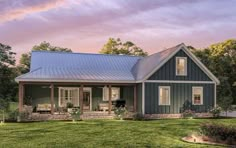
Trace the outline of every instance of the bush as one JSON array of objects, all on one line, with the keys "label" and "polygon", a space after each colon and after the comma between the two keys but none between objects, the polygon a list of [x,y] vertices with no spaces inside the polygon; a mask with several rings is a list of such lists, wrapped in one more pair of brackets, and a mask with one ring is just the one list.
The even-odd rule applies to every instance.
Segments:
[{"label": "bush", "polygon": [[215,107],[214,108],[210,110],[210,112],[213,116],[214,118],[218,118],[220,115],[222,109],[220,108],[222,107],[217,106]]},{"label": "bush", "polygon": [[202,124],[200,127],[200,133],[205,136],[208,136],[210,138],[215,139],[215,141],[224,141],[228,144],[236,144],[235,141],[236,143],[236,126],[229,125],[227,126],[228,125],[216,124]]},{"label": "bush", "polygon": [[195,117],[195,111],[193,111],[189,109],[190,110],[186,110],[182,113],[182,117],[185,118],[191,118]]},{"label": "bush", "polygon": [[81,116],[80,109],[78,106],[77,108],[73,108],[71,113],[70,113],[73,120],[73,122],[80,120],[80,114]]},{"label": "bush", "polygon": [[69,102],[67,104],[67,108],[73,108],[73,104]]},{"label": "bush", "polygon": [[117,118],[119,119],[123,119],[126,114],[127,114],[127,109],[124,107],[119,107],[115,109],[114,112]]}]

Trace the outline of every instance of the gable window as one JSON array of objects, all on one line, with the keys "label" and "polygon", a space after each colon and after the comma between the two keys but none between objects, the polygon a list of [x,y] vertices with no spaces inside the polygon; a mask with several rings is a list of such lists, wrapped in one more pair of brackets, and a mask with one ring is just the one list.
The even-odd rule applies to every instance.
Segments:
[{"label": "gable window", "polygon": [[203,103],[203,87],[192,87],[192,99],[193,105],[202,105]]},{"label": "gable window", "polygon": [[187,74],[187,58],[185,57],[176,57],[176,75],[181,76],[186,76]]},{"label": "gable window", "polygon": [[170,86],[159,86],[159,105],[170,105]]},{"label": "gable window", "polygon": [[[111,93],[111,99],[112,101],[120,99],[120,88],[118,87],[112,87],[111,90],[112,95]],[[104,88],[103,86],[103,101],[108,101],[109,99],[109,88],[105,86]]]}]

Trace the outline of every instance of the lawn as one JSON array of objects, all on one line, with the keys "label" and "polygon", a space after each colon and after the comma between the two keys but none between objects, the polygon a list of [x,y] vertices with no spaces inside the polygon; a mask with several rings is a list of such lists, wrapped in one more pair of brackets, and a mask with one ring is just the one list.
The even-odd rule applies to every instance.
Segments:
[{"label": "lawn", "polygon": [[7,123],[4,125],[0,126],[0,147],[207,147],[208,145],[191,144],[183,142],[179,139],[194,131],[197,131],[200,123],[207,122],[214,122],[226,124],[232,124],[236,125],[236,119],[219,119],[215,120],[211,119],[170,119],[166,120],[140,121],[129,121],[107,120],[79,121],[78,123],[53,121],[47,122],[21,123]]}]

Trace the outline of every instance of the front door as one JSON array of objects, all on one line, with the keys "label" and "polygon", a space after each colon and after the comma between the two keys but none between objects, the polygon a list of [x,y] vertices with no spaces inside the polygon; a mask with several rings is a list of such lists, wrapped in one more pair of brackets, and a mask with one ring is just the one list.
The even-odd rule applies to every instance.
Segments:
[{"label": "front door", "polygon": [[92,96],[91,92],[91,88],[84,88],[83,93],[83,110],[88,110],[86,111],[91,110],[91,94]]}]

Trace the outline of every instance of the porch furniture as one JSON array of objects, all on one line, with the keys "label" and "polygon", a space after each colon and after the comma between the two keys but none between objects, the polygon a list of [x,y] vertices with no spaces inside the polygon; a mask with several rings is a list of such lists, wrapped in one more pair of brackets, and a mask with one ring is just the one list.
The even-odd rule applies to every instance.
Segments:
[{"label": "porch furniture", "polygon": [[116,100],[115,102],[115,106],[116,108],[121,107],[125,107],[126,101],[124,100]]},{"label": "porch furniture", "polygon": [[[50,112],[51,110],[51,104],[38,104],[36,110],[38,112]],[[55,109],[55,105],[54,103],[54,107]]]}]

